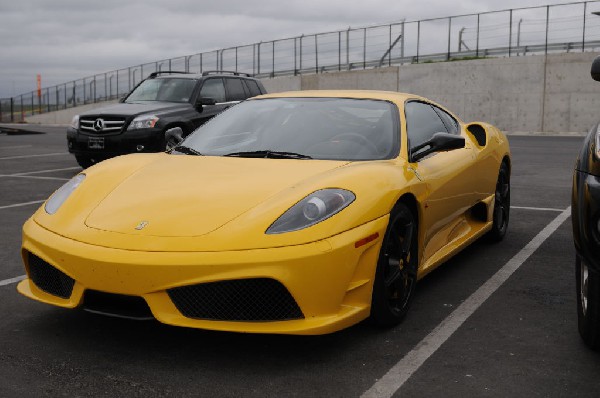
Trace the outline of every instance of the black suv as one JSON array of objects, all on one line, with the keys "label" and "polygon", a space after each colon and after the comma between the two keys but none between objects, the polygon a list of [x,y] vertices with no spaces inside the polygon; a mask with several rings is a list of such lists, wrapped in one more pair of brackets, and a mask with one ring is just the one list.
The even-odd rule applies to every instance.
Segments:
[{"label": "black suv", "polygon": [[246,75],[235,72],[211,71],[200,74],[190,74],[183,72],[166,71],[152,73],[117,104],[76,115],[67,131],[68,148],[75,156],[79,164],[84,168],[102,160],[127,153],[164,151],[211,118],[230,106],[250,97],[266,93],[261,82]]}]

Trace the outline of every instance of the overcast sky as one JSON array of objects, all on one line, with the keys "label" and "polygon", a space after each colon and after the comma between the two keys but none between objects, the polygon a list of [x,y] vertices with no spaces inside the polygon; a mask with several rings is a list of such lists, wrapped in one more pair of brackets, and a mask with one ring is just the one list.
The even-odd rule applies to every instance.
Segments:
[{"label": "overcast sky", "polygon": [[424,1],[392,0],[310,0],[296,1],[274,0],[222,0],[212,1],[190,0],[107,0],[95,1],[73,0],[0,0],[0,99],[36,90],[36,74],[42,74],[42,85],[46,87],[96,74],[147,62],[245,44],[319,32],[395,22],[403,19],[407,21],[521,7],[563,3],[569,1],[551,0],[434,0]]}]

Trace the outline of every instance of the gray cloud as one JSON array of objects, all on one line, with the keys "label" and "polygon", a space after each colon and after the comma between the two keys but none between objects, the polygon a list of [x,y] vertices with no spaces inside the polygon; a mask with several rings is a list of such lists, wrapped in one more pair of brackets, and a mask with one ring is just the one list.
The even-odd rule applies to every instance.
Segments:
[{"label": "gray cloud", "polygon": [[560,3],[562,0],[506,0],[501,3],[490,0],[462,0],[450,2],[443,0],[420,2],[401,0],[306,0],[302,1],[258,0],[252,1],[230,0],[213,1],[179,0],[161,1],[155,0],[139,1],[105,0],[96,2],[76,0],[24,0],[0,3],[0,98],[35,90],[35,75],[41,73],[44,87],[116,69],[162,59],[197,53],[221,48],[306,34],[405,20],[414,20],[502,9]]}]

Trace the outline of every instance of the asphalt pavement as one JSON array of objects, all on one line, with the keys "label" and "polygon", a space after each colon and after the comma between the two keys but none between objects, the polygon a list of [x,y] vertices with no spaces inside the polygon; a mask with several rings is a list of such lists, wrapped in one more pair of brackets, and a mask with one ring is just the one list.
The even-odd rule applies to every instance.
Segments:
[{"label": "asphalt pavement", "polygon": [[[0,133],[0,397],[122,396],[159,397],[240,397],[356,397],[391,388],[393,396],[496,397],[518,396],[537,397],[597,397],[600,390],[600,353],[591,351],[582,343],[577,332],[574,257],[570,220],[565,214],[569,207],[572,168],[583,137],[510,136],[513,155],[511,221],[505,240],[495,245],[480,240],[420,281],[412,308],[402,324],[392,329],[379,329],[365,323],[326,336],[283,336],[224,333],[172,327],[153,321],[138,322],[61,309],[29,300],[16,293],[16,279],[24,274],[20,253],[20,228],[25,221],[57,187],[81,170],[66,149],[65,128],[37,126],[35,133]],[[499,282],[498,275],[510,267],[512,272]],[[418,358],[406,365],[406,358]]]}]

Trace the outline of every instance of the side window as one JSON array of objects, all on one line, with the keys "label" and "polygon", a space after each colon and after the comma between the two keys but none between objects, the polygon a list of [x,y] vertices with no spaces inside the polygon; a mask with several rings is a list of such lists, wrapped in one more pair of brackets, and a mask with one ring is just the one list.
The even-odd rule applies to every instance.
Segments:
[{"label": "side window", "polygon": [[200,97],[204,97],[213,98],[217,103],[226,102],[225,89],[221,78],[214,78],[212,79],[208,79],[204,82],[200,92]]},{"label": "side window", "polygon": [[258,85],[257,82],[256,82],[252,80],[244,80],[248,89],[249,89],[250,95],[252,97],[262,94]]},{"label": "side window", "polygon": [[407,132],[410,149],[429,140],[435,133],[448,131],[438,115],[430,105],[425,103],[412,101],[405,104],[405,114],[407,126]]},{"label": "side window", "polygon": [[227,101],[241,101],[247,98],[246,93],[245,95],[243,84],[241,79],[233,78],[226,78],[225,80],[228,94]]},{"label": "side window", "polygon": [[445,125],[449,133],[458,135],[459,134],[459,130],[458,123],[452,116],[443,110],[435,106],[432,106],[433,108],[440,117]]}]

